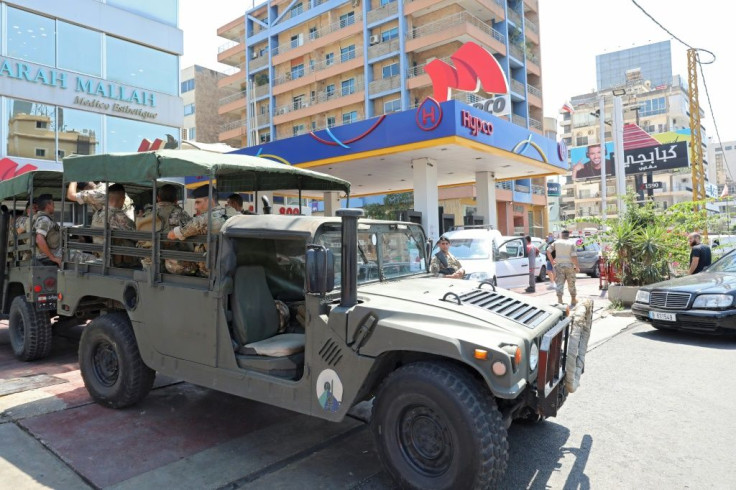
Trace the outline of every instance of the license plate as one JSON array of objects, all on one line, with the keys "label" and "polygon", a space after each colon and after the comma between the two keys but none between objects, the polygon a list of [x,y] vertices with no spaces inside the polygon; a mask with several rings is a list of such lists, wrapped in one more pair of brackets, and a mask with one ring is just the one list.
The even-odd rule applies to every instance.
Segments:
[{"label": "license plate", "polygon": [[676,320],[676,314],[672,313],[670,313],[650,311],[649,314],[650,319],[668,321],[675,322]]}]

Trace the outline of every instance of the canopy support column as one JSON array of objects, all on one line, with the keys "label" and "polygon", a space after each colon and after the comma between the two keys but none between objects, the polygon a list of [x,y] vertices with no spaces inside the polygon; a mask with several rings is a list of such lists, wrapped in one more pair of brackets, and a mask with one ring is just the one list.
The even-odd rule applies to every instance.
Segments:
[{"label": "canopy support column", "polygon": [[495,174],[487,171],[476,172],[476,201],[477,215],[484,217],[484,224],[493,226],[493,229],[498,229],[495,178]]},{"label": "canopy support column", "polygon": [[427,158],[412,159],[414,192],[413,196],[414,200],[414,210],[422,212],[422,225],[428,238],[430,238],[435,242],[439,237],[439,218],[438,209],[439,201],[438,196],[437,163],[434,159]]},{"label": "canopy support column", "polygon": [[324,192],[324,216],[336,216],[336,212],[340,207],[341,201],[340,196],[340,192],[334,191]]}]

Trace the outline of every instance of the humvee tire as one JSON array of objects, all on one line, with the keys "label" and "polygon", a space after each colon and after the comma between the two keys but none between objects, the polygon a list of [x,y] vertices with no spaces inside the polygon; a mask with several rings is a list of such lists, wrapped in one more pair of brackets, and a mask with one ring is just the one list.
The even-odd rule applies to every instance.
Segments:
[{"label": "humvee tire", "polygon": [[33,305],[27,302],[24,296],[18,296],[13,299],[9,312],[9,333],[12,349],[17,359],[24,361],[31,361],[47,357],[50,352],[52,344],[52,331],[48,313],[36,310]]},{"label": "humvee tire", "polygon": [[122,408],[135,404],[144,398],[152,387],[156,373],[142,362],[134,333],[126,314],[117,312],[103,315],[90,322],[85,328],[80,341],[79,352],[79,364],[85,387],[96,402],[112,408]]},{"label": "humvee tire", "polygon": [[488,389],[461,368],[445,362],[418,362],[403,366],[392,373],[384,382],[376,396],[371,428],[379,455],[385,467],[401,487],[415,489],[492,488],[497,486],[505,471],[508,457],[507,432],[500,413]]}]

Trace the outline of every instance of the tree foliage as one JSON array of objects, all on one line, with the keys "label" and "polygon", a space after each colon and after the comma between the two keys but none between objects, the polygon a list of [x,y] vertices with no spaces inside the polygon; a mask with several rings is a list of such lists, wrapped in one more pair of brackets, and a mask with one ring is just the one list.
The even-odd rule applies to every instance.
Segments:
[{"label": "tree foliage", "polygon": [[403,193],[396,193],[386,195],[382,204],[369,204],[364,206],[363,209],[367,217],[375,219],[396,220],[398,211],[410,210],[414,208],[413,192],[407,192]]}]

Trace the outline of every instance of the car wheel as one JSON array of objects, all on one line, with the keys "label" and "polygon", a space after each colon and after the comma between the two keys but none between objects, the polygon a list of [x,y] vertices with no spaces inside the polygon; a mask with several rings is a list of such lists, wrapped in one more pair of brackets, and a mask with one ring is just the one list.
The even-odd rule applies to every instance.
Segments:
[{"label": "car wheel", "polygon": [[81,373],[86,387],[92,398],[98,403],[113,408],[121,408],[135,404],[146,396],[152,387],[155,377],[155,371],[146,366],[141,358],[132,327],[125,313],[111,313],[96,318],[85,327],[79,346],[79,360]]},{"label": "car wheel", "polygon": [[506,469],[508,454],[507,432],[500,413],[489,390],[463,369],[448,363],[434,362],[418,362],[406,365],[393,372],[385,381],[376,396],[371,428],[379,455],[386,469],[402,488],[421,489],[492,488],[497,487]]},{"label": "car wheel", "polygon": [[599,278],[600,276],[600,268],[599,270],[600,262],[598,261],[596,261],[593,268],[592,272],[590,274],[591,277],[595,278]]},{"label": "car wheel", "polygon": [[544,282],[546,278],[546,267],[547,266],[543,265],[540,270],[540,272],[537,278],[537,282]]},{"label": "car wheel", "polygon": [[33,304],[27,302],[24,296],[17,296],[12,301],[8,317],[9,333],[12,348],[16,358],[22,361],[31,361],[47,357],[50,352],[52,344],[52,331],[48,313],[43,311],[37,311]]}]

